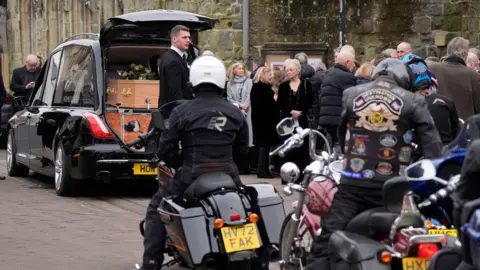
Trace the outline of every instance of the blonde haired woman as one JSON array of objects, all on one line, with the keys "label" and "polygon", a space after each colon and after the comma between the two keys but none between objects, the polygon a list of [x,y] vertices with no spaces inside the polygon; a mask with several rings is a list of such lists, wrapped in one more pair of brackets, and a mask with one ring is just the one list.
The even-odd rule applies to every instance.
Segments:
[{"label": "blonde haired woman", "polygon": [[[310,82],[301,80],[300,78],[301,74],[301,66],[299,60],[292,60],[286,64],[286,71],[288,80],[281,84],[278,91],[278,97],[277,101],[280,109],[281,118],[292,117],[298,121],[299,125],[303,128],[307,128],[309,127],[307,115],[312,105],[313,96],[312,95],[312,90]],[[301,171],[309,164],[308,142],[305,142],[302,147],[294,149],[287,155],[286,160],[296,163],[299,167]]]},{"label": "blonde haired woman", "polygon": [[[246,117],[249,130],[249,142],[250,150],[253,146],[253,137],[251,117],[250,98],[250,94],[252,87],[253,83],[251,79],[247,76],[244,63],[239,62],[235,62],[231,67],[229,77],[229,81],[227,84],[227,100],[240,108]],[[238,157],[237,166],[239,167],[239,171],[243,174],[249,174],[250,168],[250,158],[244,157]]]},{"label": "blonde haired woman", "polygon": [[258,163],[257,178],[274,178],[269,169],[269,151],[272,146],[279,143],[279,139],[276,130],[276,126],[279,121],[279,110],[274,98],[274,93],[271,86],[272,77],[271,76],[271,72],[269,67],[259,67],[255,75],[251,95],[252,119],[253,132],[255,137],[255,145],[258,151]]},{"label": "blonde haired woman", "polygon": [[372,64],[368,63],[364,63],[359,67],[355,73],[357,85],[360,84],[362,84],[370,82],[372,78],[373,71],[375,68],[376,67]]}]

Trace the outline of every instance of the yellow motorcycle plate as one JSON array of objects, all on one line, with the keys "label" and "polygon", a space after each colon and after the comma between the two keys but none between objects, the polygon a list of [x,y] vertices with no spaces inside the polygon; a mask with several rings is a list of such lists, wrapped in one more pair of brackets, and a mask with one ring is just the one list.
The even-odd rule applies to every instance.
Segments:
[{"label": "yellow motorcycle plate", "polygon": [[457,237],[457,230],[455,229],[429,229],[428,232],[428,234],[447,234],[452,236]]},{"label": "yellow motorcycle plate", "polygon": [[238,226],[225,227],[221,228],[222,237],[226,252],[229,253],[240,251],[249,250],[255,249],[260,247],[260,243],[257,229],[256,224],[252,223]]},{"label": "yellow motorcycle plate", "polygon": [[419,258],[415,257],[410,257],[408,258],[402,258],[402,269],[405,270],[427,270],[430,262],[430,259]]}]

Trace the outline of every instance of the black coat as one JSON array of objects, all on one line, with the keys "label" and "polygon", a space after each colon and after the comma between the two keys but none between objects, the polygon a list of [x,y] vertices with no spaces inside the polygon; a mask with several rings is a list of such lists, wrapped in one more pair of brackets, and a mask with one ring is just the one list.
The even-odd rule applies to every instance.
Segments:
[{"label": "black coat", "polygon": [[347,69],[344,65],[337,64],[327,72],[322,82],[321,90],[319,100],[320,113],[319,114],[319,126],[338,126],[340,123],[342,107],[342,95],[344,90],[348,88],[356,85],[356,78],[352,72]]},{"label": "black coat", "polygon": [[252,124],[255,141],[255,146],[269,146],[279,144],[279,139],[276,130],[276,126],[280,120],[279,109],[277,104],[274,99],[274,93],[270,85],[260,82],[258,83],[254,83],[251,90],[250,99],[252,111]]},{"label": "black coat", "polygon": [[2,73],[0,71],[0,119],[1,117],[1,109],[4,103],[5,103],[6,97],[6,90],[4,85]]},{"label": "black coat", "polygon": [[451,142],[457,135],[460,131],[460,126],[457,112],[455,104],[452,100],[446,97],[436,94],[432,94],[426,98],[427,102],[430,113],[434,121],[436,127],[439,133],[443,144],[447,144]]},{"label": "black coat", "polygon": [[370,82],[372,81],[368,79],[363,77],[356,77],[356,85],[365,84]]},{"label": "black coat", "polygon": [[177,100],[186,99],[192,99],[193,95],[190,87],[188,87],[187,83],[189,80],[189,68],[176,51],[169,49],[163,56],[160,63],[160,77],[159,75],[160,82],[160,86],[159,107],[169,102]]},{"label": "black coat", "polygon": [[27,98],[27,100],[33,90],[33,88],[27,89],[24,87],[32,81],[36,81],[40,73],[41,69],[37,68],[34,72],[29,72],[25,66],[22,67],[14,69],[12,73],[12,77],[10,85],[10,89],[13,93],[15,97],[19,96],[23,96]]},{"label": "black coat", "polygon": [[314,75],[308,79],[312,87],[312,98],[313,96],[312,104],[312,108],[314,119],[315,125],[318,125],[320,108],[319,104],[319,100],[321,89],[322,82],[325,75],[326,71],[322,70],[318,70]]},{"label": "black coat", "polygon": [[290,111],[295,110],[302,111],[302,115],[298,120],[301,127],[308,128],[308,120],[307,116],[308,112],[312,106],[312,100],[313,102],[311,84],[302,80],[301,81],[296,95],[293,94],[289,85],[290,81],[286,81],[279,86],[277,102],[279,106],[281,118],[291,117]]}]

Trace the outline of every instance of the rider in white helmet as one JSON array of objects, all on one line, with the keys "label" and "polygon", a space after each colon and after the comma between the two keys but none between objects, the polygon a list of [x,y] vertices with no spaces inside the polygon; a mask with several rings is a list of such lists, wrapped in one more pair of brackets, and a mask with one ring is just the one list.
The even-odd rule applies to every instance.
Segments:
[{"label": "rider in white helmet", "polygon": [[246,121],[241,111],[222,97],[226,79],[226,70],[222,61],[213,56],[200,56],[192,64],[190,70],[190,81],[195,96],[193,100],[189,100],[173,109],[168,120],[170,124],[167,130],[163,131],[159,140],[158,155],[159,159],[167,162],[171,157],[177,153],[180,140],[182,145],[182,163],[181,168],[175,176],[175,180],[161,185],[158,192],[154,195],[148,207],[145,222],[144,245],[145,249],[143,259],[142,269],[161,269],[164,258],[163,253],[165,245],[166,230],[157,210],[162,199],[166,196],[183,194],[188,187],[194,182],[197,177],[205,173],[220,172],[229,174],[232,178],[236,185],[241,185],[237,168],[233,160],[233,151],[239,151],[243,154],[248,153],[248,130]]}]

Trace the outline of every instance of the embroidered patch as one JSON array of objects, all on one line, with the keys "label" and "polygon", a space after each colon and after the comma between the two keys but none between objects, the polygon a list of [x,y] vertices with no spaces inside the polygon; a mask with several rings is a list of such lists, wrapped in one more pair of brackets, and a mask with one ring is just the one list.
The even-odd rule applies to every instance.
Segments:
[{"label": "embroidered patch", "polygon": [[408,146],[406,146],[401,148],[398,157],[399,161],[402,162],[406,163],[410,162],[411,155],[412,149],[412,148]]},{"label": "embroidered patch", "polygon": [[411,130],[407,130],[403,136],[404,142],[408,144],[410,144],[412,142],[413,136],[413,131]]},{"label": "embroidered patch", "polygon": [[351,135],[350,137],[350,132],[351,131],[347,130],[345,136],[345,142],[344,149],[344,153],[348,152],[348,146],[349,142]]},{"label": "embroidered patch", "polygon": [[393,135],[389,134],[385,134],[380,137],[380,141],[379,139],[381,145],[387,147],[392,147],[396,145],[397,143],[397,138]]},{"label": "embroidered patch", "polygon": [[387,162],[379,162],[376,167],[376,172],[382,175],[391,175],[393,172],[393,168],[391,164]]},{"label": "embroidered patch", "polygon": [[366,142],[368,141],[368,137],[367,135],[363,135],[353,134],[353,144],[352,151],[351,153],[355,155],[360,155],[365,156],[366,154]]},{"label": "embroidered patch", "polygon": [[354,158],[350,160],[350,168],[355,172],[360,172],[362,170],[365,163],[366,162],[362,159],[358,158]]},{"label": "embroidered patch", "polygon": [[394,122],[399,119],[403,106],[403,101],[397,96],[389,91],[381,89],[374,89],[362,93],[353,100],[353,110],[359,118],[356,122],[355,126],[376,132],[395,131],[397,130],[397,124]]},{"label": "embroidered patch", "polygon": [[358,179],[362,178],[362,174],[360,173],[355,173],[346,171],[342,171],[341,174],[344,176]]},{"label": "embroidered patch", "polygon": [[367,169],[366,171],[365,169],[362,173],[363,177],[366,178],[370,179],[374,177],[375,174],[374,171]]},{"label": "embroidered patch", "polygon": [[377,150],[377,157],[381,159],[388,160],[390,160],[396,157],[396,152],[395,150],[391,148],[384,147]]}]

